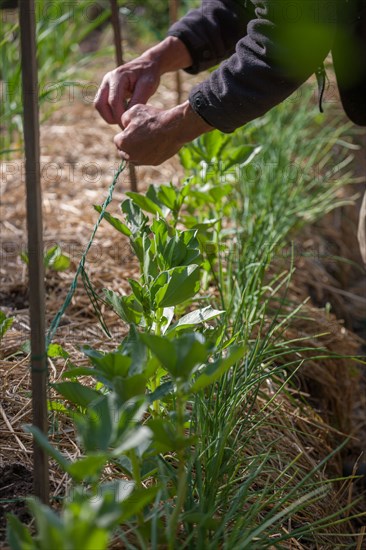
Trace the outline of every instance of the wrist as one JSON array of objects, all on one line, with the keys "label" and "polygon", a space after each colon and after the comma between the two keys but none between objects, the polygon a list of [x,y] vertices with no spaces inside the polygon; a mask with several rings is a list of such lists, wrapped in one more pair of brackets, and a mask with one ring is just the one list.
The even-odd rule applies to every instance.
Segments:
[{"label": "wrist", "polygon": [[179,133],[179,138],[183,144],[191,141],[204,133],[214,130],[214,128],[210,125],[193,110],[188,100],[174,108],[172,110],[178,121]]},{"label": "wrist", "polygon": [[160,76],[168,72],[175,71],[189,67],[192,63],[192,59],[190,54],[184,43],[178,38],[173,36],[169,36],[162,41],[145,52],[142,56],[150,60],[157,65]]}]

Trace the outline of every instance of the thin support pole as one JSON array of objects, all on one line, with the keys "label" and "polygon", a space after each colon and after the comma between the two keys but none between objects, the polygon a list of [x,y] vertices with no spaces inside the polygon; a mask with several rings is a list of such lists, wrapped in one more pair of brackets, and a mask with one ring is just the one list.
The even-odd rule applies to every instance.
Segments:
[{"label": "thin support pole", "polygon": [[[115,49],[116,63],[118,67],[124,64],[124,60],[122,42],[122,37],[120,24],[119,17],[119,9],[117,0],[110,0],[111,10],[111,20],[113,28],[114,36]],[[137,192],[137,178],[135,169],[134,165],[129,163],[128,167],[129,171],[131,190]]]},{"label": "thin support pole", "polygon": [[[24,126],[26,180],[26,201],[28,236],[30,312],[31,338],[31,369],[33,424],[47,436],[47,384],[48,380],[47,361],[45,346],[45,310],[42,223],[42,203],[40,181],[40,157],[37,66],[36,54],[35,13],[34,0],[19,2],[20,14],[21,56],[23,92]],[[33,446],[34,482],[34,493],[43,502],[47,504],[49,500],[49,469],[47,453],[34,442]]]}]

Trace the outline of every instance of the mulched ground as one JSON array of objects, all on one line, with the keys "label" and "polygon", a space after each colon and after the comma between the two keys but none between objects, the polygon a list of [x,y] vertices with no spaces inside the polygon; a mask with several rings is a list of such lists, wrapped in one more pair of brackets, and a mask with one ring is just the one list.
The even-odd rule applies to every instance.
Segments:
[{"label": "mulched ground", "polygon": [[[47,122],[42,125],[41,165],[44,208],[44,231],[46,248],[57,242],[72,261],[71,269],[63,273],[47,273],[46,286],[47,323],[51,320],[62,303],[80,257],[86,245],[96,219],[92,204],[102,204],[112,179],[113,172],[119,163],[112,141],[115,130],[104,123],[94,111],[89,99],[76,90],[74,95],[63,99]],[[30,518],[21,499],[32,491],[32,462],[31,437],[22,430],[22,424],[31,421],[30,401],[29,356],[18,349],[29,339],[28,295],[26,266],[20,261],[19,253],[26,248],[26,231],[23,162],[19,159],[3,164],[1,216],[1,276],[0,308],[15,318],[13,326],[0,345],[1,404],[0,411],[0,498],[4,500],[0,520],[0,541],[4,535],[4,513],[14,511],[24,522]],[[355,237],[358,210],[356,206],[345,207],[327,216],[313,227],[306,228],[299,238],[302,248],[332,250],[333,254],[345,257],[350,262],[336,265],[325,255],[319,258],[299,255],[291,292],[298,302],[311,295],[308,313],[314,320],[294,328],[294,335],[314,335],[316,321],[322,330],[330,331],[327,348],[345,353],[362,353],[366,331],[366,283]],[[315,410],[307,418],[309,428],[318,412],[335,428],[354,434],[348,452],[351,462],[366,451],[366,428],[365,375],[345,361],[328,366],[326,377],[315,364],[311,366],[298,383],[308,396]],[[79,365],[85,361],[79,350],[80,345],[87,343],[105,348],[116,346],[127,330],[112,312],[105,311],[106,319],[113,336],[109,341],[100,329],[85,293],[80,288],[64,318],[56,337]],[[127,278],[136,275],[137,267],[124,238],[102,223],[88,259],[88,274],[98,289],[105,287],[124,293],[128,287]],[[158,183],[177,182],[182,175],[178,160],[173,159],[156,168],[137,168],[139,189],[144,190],[150,182]],[[167,107],[175,104],[174,79],[166,78],[153,102],[156,106]],[[123,174],[116,190],[110,212],[118,215],[120,203],[129,187],[128,174]],[[58,441],[70,458],[78,456],[79,451],[73,443],[69,427],[65,425]],[[54,497],[64,492],[65,479],[53,465],[50,471]],[[360,134],[357,138],[364,148],[354,161],[354,168],[362,177],[366,173],[365,156],[366,138]],[[114,65],[112,60],[101,60],[90,69],[94,81],[99,82],[103,73]],[[50,381],[58,379],[64,367],[63,361],[50,361]],[[319,447],[324,444],[323,435],[327,430],[323,426],[319,432]],[[326,316],[323,310],[328,301],[334,314]],[[363,182],[349,188],[349,194],[362,189]],[[190,81],[184,80],[185,95],[190,87]]]},{"label": "mulched ground", "polygon": [[7,464],[0,469],[0,493],[2,501],[2,505],[0,508],[0,528],[3,532],[6,527],[6,514],[12,512],[24,523],[30,523],[31,516],[23,499],[33,492],[33,479],[32,470],[20,463],[14,463],[12,464]]}]

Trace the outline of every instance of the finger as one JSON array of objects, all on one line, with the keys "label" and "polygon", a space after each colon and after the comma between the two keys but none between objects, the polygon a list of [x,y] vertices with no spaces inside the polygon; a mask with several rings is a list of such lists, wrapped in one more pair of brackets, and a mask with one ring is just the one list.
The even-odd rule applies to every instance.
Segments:
[{"label": "finger", "polygon": [[157,84],[156,80],[150,77],[141,77],[137,82],[132,94],[131,99],[129,103],[129,108],[137,104],[146,104],[150,97],[153,95],[157,88]]},{"label": "finger", "polygon": [[118,151],[118,155],[121,159],[126,161],[126,162],[130,161],[130,157],[126,152],[122,151]]},{"label": "finger", "polygon": [[109,92],[109,96],[108,100],[111,111],[115,120],[115,123],[119,123],[124,112],[125,112],[127,99],[131,96],[131,84],[128,77],[123,76],[118,80],[113,80],[110,85]]},{"label": "finger", "polygon": [[130,160],[130,156],[127,152],[123,150],[124,138],[123,132],[118,133],[114,138],[114,142],[118,150],[118,156],[124,160],[128,161]]},{"label": "finger", "polygon": [[105,121],[109,124],[115,124],[114,116],[111,109],[108,101],[109,91],[109,86],[108,82],[102,83],[96,95],[94,102],[94,106]]},{"label": "finger", "polygon": [[133,119],[138,118],[143,119],[145,112],[147,108],[145,105],[138,104],[131,107],[129,107],[123,114],[121,120],[122,127],[125,128],[130,124]]}]

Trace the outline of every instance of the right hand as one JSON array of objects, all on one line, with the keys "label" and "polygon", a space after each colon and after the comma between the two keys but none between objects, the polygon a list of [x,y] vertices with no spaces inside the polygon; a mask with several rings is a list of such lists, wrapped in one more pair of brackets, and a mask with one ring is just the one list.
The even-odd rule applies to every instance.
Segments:
[{"label": "right hand", "polygon": [[104,77],[97,93],[94,103],[95,107],[106,122],[110,124],[117,124],[121,126],[121,117],[126,110],[136,104],[145,104],[158,88],[161,74],[159,64],[148,56],[142,55],[136,59],[125,64],[107,73]]}]

